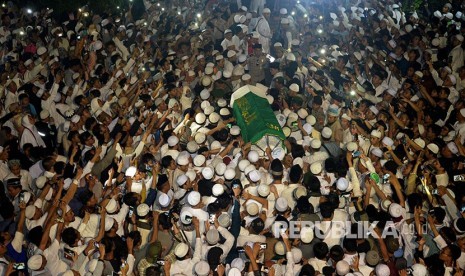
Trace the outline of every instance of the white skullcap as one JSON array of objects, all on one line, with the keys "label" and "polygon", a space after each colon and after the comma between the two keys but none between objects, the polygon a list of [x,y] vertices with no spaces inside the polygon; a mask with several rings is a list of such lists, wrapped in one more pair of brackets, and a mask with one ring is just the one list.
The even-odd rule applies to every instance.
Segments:
[{"label": "white skullcap", "polygon": [[214,124],[218,123],[218,122],[220,119],[220,115],[218,113],[214,112],[210,114],[208,118],[210,123]]},{"label": "white skullcap", "polygon": [[214,172],[212,168],[210,167],[206,167],[202,169],[201,173],[204,178],[208,180],[212,179],[214,175]]},{"label": "white skullcap", "polygon": [[189,141],[186,146],[187,151],[192,154],[192,153],[196,153],[198,151],[199,147],[199,145],[195,142],[197,141]]},{"label": "white skullcap", "polygon": [[377,276],[388,276],[390,275],[390,271],[389,267],[385,264],[378,264],[375,269],[375,272]]},{"label": "white skullcap", "polygon": [[212,188],[212,194],[217,197],[223,194],[225,190],[224,191],[224,186],[221,184],[215,184]]},{"label": "white skullcap", "polygon": [[412,141],[421,148],[424,149],[426,144],[424,140],[420,138],[417,138]]},{"label": "white skullcap", "polygon": [[225,164],[221,162],[222,163],[218,163],[215,167],[215,171],[218,176],[223,176],[226,170],[226,164]]},{"label": "white skullcap", "polygon": [[399,218],[402,214],[402,209],[401,205],[400,205],[396,203],[392,203],[389,207],[389,214],[394,218]]},{"label": "white skullcap", "polygon": [[276,200],[275,205],[275,207],[277,211],[282,212],[286,211],[288,208],[288,202],[284,197],[280,197]]},{"label": "white skullcap", "polygon": [[188,195],[187,200],[190,206],[195,206],[200,203],[201,197],[200,193],[196,191],[191,191]]},{"label": "white skullcap", "polygon": [[246,205],[246,209],[247,213],[251,216],[256,216],[258,214],[259,210],[259,208],[257,204],[253,202],[251,203],[250,203]]},{"label": "white skullcap", "polygon": [[203,89],[200,94],[200,98],[203,100],[205,100],[209,98],[210,96],[210,91],[206,89]]},{"label": "white skullcap", "polygon": [[239,161],[238,166],[240,171],[243,172],[245,171],[246,167],[250,165],[250,161],[246,159],[241,159],[243,160]]},{"label": "white skullcap", "polygon": [[234,178],[236,175],[236,173],[234,169],[233,168],[229,168],[224,172],[224,176],[225,180],[230,180],[234,179]]},{"label": "white skullcap", "polygon": [[181,166],[184,166],[189,164],[189,156],[191,156],[187,153],[188,154],[179,154],[177,158],[176,159],[176,163]]},{"label": "white skullcap", "polygon": [[371,153],[375,156],[379,158],[382,158],[383,157],[383,153],[381,149],[379,148],[373,148],[371,151]]},{"label": "white skullcap", "polygon": [[[208,262],[201,260],[195,264],[194,270],[196,275],[199,276],[206,276],[208,275],[210,271],[210,267],[208,263]],[[215,229],[210,229],[207,233],[207,241],[209,241],[209,237],[208,232],[213,231],[219,232]],[[212,238],[210,234],[210,239]],[[219,240],[219,235],[218,238]],[[215,244],[218,242],[214,243]]]},{"label": "white skullcap", "polygon": [[432,143],[431,143],[427,145],[427,147],[432,153],[437,154],[438,154],[439,150],[439,148],[436,144]]},{"label": "white skullcap", "polygon": [[248,160],[252,163],[254,163],[258,161],[259,159],[259,155],[257,151],[251,150],[248,154]]},{"label": "white skullcap", "polygon": [[347,179],[342,177],[338,179],[336,185],[338,190],[342,191],[346,191],[349,186],[349,183]]},{"label": "white skullcap", "polygon": [[134,177],[137,171],[137,168],[135,166],[131,166],[127,168],[125,172],[125,176],[128,177]]},{"label": "white skullcap", "polygon": [[205,123],[206,119],[206,115],[203,113],[197,113],[195,117],[195,122],[200,125]]},{"label": "white skullcap", "polygon": [[381,138],[382,134],[379,130],[374,130],[372,131],[371,131],[370,135],[377,138]]},{"label": "white skullcap", "polygon": [[32,205],[30,205],[26,207],[25,212],[25,217],[29,220],[31,220],[35,214],[36,210],[36,206]]},{"label": "white skullcap", "polygon": [[251,181],[254,182],[258,182],[260,179],[261,178],[260,173],[258,170],[252,170],[248,175]]},{"label": "white skullcap", "polygon": [[175,248],[174,253],[178,258],[182,258],[187,255],[189,248],[189,246],[185,243],[179,243]]},{"label": "white skullcap", "polygon": [[294,83],[290,85],[289,88],[290,90],[295,92],[299,92],[299,85],[298,85]]},{"label": "white skullcap", "polygon": [[118,205],[115,199],[111,198],[113,199],[110,199],[105,208],[107,212],[108,213],[110,214],[116,212],[118,207]]},{"label": "white skullcap", "polygon": [[316,162],[312,164],[311,163],[310,169],[311,173],[315,175],[320,174],[322,170],[322,166],[320,162]]},{"label": "white skullcap", "polygon": [[206,135],[204,133],[200,132],[199,132],[195,134],[194,139],[197,144],[201,144],[205,142],[206,140]]},{"label": "white skullcap", "polygon": [[270,189],[269,185],[265,184],[261,183],[263,184],[260,184],[257,188],[257,192],[259,196],[266,198],[270,193]]},{"label": "white skullcap", "polygon": [[188,178],[186,174],[181,174],[183,175],[179,175],[176,180],[176,184],[180,187],[184,185],[187,182]]},{"label": "white skullcap", "polygon": [[350,266],[348,262],[344,260],[341,260],[336,263],[336,271],[337,275],[347,275],[350,271]]},{"label": "white skullcap", "polygon": [[322,130],[322,136],[327,139],[331,138],[332,134],[332,130],[328,127],[324,127]]},{"label": "white skullcap", "polygon": [[137,215],[142,217],[147,215],[149,213],[150,209],[150,208],[147,204],[143,203],[142,203],[138,205],[136,210],[137,214]]},{"label": "white skullcap", "polygon": [[172,147],[178,144],[179,140],[180,139],[176,136],[173,135],[169,137],[167,141],[168,145],[168,146]]},{"label": "white skullcap", "polygon": [[302,242],[307,244],[312,242],[312,241],[314,237],[314,232],[312,228],[308,227],[302,227],[300,231],[300,238]]}]

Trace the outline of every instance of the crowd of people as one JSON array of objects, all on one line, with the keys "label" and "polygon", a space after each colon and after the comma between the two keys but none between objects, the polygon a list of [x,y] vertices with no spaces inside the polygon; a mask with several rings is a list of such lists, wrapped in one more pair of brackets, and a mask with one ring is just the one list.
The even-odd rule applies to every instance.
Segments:
[{"label": "crowd of people", "polygon": [[[465,43],[465,17],[462,1],[446,2],[440,10],[406,13],[399,2],[367,0],[272,1],[256,0],[128,2],[128,7],[116,7],[117,12],[96,13],[86,6],[68,13],[62,21],[53,9],[19,6],[11,2],[2,3],[0,34],[0,118],[0,275],[195,275],[199,276],[282,275],[329,275],[386,276],[463,275],[465,267]],[[261,148],[251,144],[236,120],[230,95],[245,85],[256,88],[274,113],[284,138],[280,147]],[[136,16],[135,3],[142,4],[143,12]]]}]

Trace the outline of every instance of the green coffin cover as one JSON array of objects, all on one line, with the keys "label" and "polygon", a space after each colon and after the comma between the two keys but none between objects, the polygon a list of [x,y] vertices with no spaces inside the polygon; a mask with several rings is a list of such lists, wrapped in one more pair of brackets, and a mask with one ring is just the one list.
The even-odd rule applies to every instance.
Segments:
[{"label": "green coffin cover", "polygon": [[233,113],[236,119],[237,125],[241,128],[241,132],[243,139],[246,143],[250,142],[255,143],[266,135],[271,135],[276,136],[283,140],[286,138],[277,120],[275,115],[266,99],[252,93],[247,93],[247,94],[238,99],[235,100],[233,106]]}]

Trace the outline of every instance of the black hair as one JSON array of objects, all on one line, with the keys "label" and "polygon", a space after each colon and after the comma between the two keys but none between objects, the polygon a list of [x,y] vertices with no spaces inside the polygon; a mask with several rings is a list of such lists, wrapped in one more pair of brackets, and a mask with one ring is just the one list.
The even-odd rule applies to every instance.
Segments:
[{"label": "black hair", "polygon": [[78,238],[78,234],[77,230],[72,227],[70,227],[65,229],[64,229],[62,233],[62,238],[63,242],[67,244],[68,246],[73,247],[73,246]]},{"label": "black hair", "polygon": [[[333,259],[336,263],[344,258],[344,252],[343,248],[339,245],[335,245],[329,250],[330,258]],[[354,251],[349,251],[352,252]]]},{"label": "black hair", "polygon": [[319,205],[321,216],[325,219],[331,218],[333,215],[334,211],[333,204],[329,202],[324,202]]},{"label": "black hair", "polygon": [[324,242],[319,242],[314,245],[314,254],[316,258],[321,260],[326,258],[329,252],[329,250],[328,245]]}]

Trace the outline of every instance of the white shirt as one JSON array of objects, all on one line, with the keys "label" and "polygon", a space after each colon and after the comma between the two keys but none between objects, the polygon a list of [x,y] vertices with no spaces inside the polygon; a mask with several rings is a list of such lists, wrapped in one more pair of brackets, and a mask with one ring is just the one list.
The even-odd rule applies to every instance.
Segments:
[{"label": "white shirt", "polygon": [[59,256],[60,246],[59,241],[55,239],[50,245],[47,249],[44,250],[43,254],[47,260],[46,268],[50,271],[52,275],[59,275],[65,272],[69,269],[68,265],[62,260],[61,260]]}]

